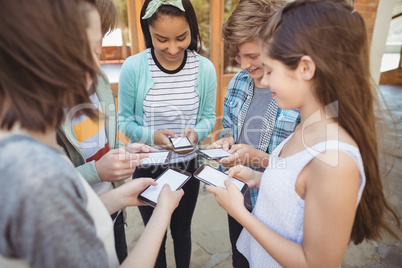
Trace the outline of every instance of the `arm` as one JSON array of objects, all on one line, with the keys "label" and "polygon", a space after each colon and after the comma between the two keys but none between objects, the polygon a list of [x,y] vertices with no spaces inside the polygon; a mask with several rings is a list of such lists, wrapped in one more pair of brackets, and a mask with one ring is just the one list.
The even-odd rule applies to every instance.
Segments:
[{"label": "arm", "polygon": [[[227,189],[215,187],[206,189],[215,194],[220,205],[245,228],[274,259],[284,267],[340,267],[350,236],[355,216],[359,181],[359,173],[355,162],[348,156],[342,153],[331,151],[319,159],[314,159],[307,165],[299,176],[296,185],[296,192],[305,199],[304,227],[303,245],[298,244],[283,237],[265,225],[242,207],[237,207],[242,201],[239,191],[230,181],[226,181]],[[326,163],[334,163],[333,161],[339,162],[334,168]]]},{"label": "arm", "polygon": [[257,167],[264,168],[268,167],[270,155],[253,147],[253,146],[245,144],[237,144],[233,145],[229,151],[229,153],[233,153],[233,155],[220,159],[219,163],[228,168],[237,165],[252,166]]},{"label": "arm", "polygon": [[135,114],[138,90],[144,90],[138,88],[138,83],[139,75],[136,71],[135,66],[142,63],[134,61],[140,61],[140,55],[138,55],[127,58],[122,67],[119,82],[118,100],[119,104],[118,111],[118,128],[120,132],[132,141],[133,140],[137,142],[152,144],[152,137],[153,131],[142,126],[142,115],[137,115]]},{"label": "arm", "polygon": [[111,215],[117,211],[126,207],[144,205],[139,199],[138,201],[138,195],[150,185],[158,185],[152,178],[140,178],[138,179],[132,180],[122,185],[99,196],[109,213]]},{"label": "arm", "polygon": [[120,267],[129,267],[133,268],[152,267],[155,265],[156,259],[159,252],[160,246],[164,236],[172,214],[175,209],[178,205],[180,200],[184,193],[182,190],[172,192],[169,186],[165,184],[158,198],[158,202],[152,215],[144,230],[132,251]]},{"label": "arm", "polygon": [[215,111],[216,95],[217,83],[215,69],[210,61],[200,56],[200,68],[201,66],[201,61],[203,64],[200,70],[202,76],[204,77],[205,85],[204,84],[205,89],[201,91],[203,95],[199,97],[206,99],[202,102],[205,104],[203,108],[203,113],[200,115],[194,128],[194,130],[197,134],[198,138],[197,142],[206,139],[209,134],[213,131],[216,121]]}]

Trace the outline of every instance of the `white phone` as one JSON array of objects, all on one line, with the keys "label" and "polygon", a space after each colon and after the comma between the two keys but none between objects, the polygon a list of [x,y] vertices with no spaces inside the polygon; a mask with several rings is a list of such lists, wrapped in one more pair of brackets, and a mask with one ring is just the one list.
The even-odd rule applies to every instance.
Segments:
[{"label": "white phone", "polygon": [[151,205],[149,206],[155,207],[160,193],[162,189],[165,184],[169,184],[172,191],[180,190],[184,184],[191,178],[191,174],[185,171],[175,168],[167,168],[155,181],[159,184],[155,186],[149,186],[139,195],[139,199],[145,203]]},{"label": "white phone", "polygon": [[228,179],[237,186],[238,189],[244,194],[248,188],[247,184],[235,178],[228,178],[228,175],[208,165],[204,164],[194,172],[194,177],[207,184],[214,186],[226,188],[224,182],[227,178]]},{"label": "white phone", "polygon": [[218,160],[223,158],[228,157],[232,155],[232,153],[229,153],[225,150],[221,148],[217,149],[209,149],[197,150],[196,153],[209,160]]},{"label": "white phone", "polygon": [[191,151],[194,150],[194,146],[189,140],[187,137],[184,137],[174,138],[171,137],[169,138],[172,144],[173,148],[175,152],[187,151]]}]

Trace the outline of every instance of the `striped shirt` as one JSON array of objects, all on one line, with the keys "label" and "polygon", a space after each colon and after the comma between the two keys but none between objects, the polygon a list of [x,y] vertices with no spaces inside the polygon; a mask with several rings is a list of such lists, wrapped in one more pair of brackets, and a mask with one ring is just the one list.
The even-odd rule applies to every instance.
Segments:
[{"label": "striped shirt", "polygon": [[[150,128],[155,130],[162,129],[168,129],[174,131],[179,137],[186,127],[194,128],[196,121],[199,105],[199,97],[194,87],[196,83],[198,72],[199,62],[198,53],[187,50],[182,64],[178,69],[171,71],[165,69],[160,65],[151,49],[148,49],[148,56],[150,71],[154,84],[147,94],[143,102],[143,117],[144,127]],[[171,163],[189,161],[196,156],[194,152],[184,155],[173,154]]]},{"label": "striped shirt", "polygon": [[[72,119],[72,123],[77,140],[79,144],[81,150],[86,158],[86,162],[96,161],[98,160],[109,151],[109,144],[106,135],[105,126],[105,122],[101,110],[101,104],[98,97],[96,93],[93,93],[90,97],[90,99],[95,108],[99,110],[99,118],[96,122],[84,114],[76,116]],[[92,187],[98,195],[102,194],[114,188],[110,182],[102,182],[92,185]]]}]

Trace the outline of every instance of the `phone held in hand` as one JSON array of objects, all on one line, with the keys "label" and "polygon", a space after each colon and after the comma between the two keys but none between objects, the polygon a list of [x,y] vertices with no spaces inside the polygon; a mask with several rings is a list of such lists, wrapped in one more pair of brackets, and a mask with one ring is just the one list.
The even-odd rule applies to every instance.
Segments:
[{"label": "phone held in hand", "polygon": [[143,192],[141,192],[138,198],[145,203],[155,208],[160,193],[162,189],[165,184],[169,184],[172,191],[180,190],[186,182],[191,178],[191,174],[185,171],[175,168],[167,168],[155,181],[159,184],[155,186],[150,186],[146,188]]},{"label": "phone held in hand", "polygon": [[169,137],[170,142],[171,141],[173,148],[174,151],[177,152],[191,151],[194,150],[194,146],[187,137],[183,137],[175,138]]},{"label": "phone held in hand", "polygon": [[157,165],[165,165],[169,164],[170,161],[173,153],[170,151],[165,151],[161,152],[154,152],[144,153],[149,155],[149,157],[148,158],[144,158],[139,166],[140,167],[144,167],[152,165],[154,166]]},{"label": "phone held in hand", "polygon": [[210,149],[196,150],[196,153],[201,156],[207,159],[208,160],[218,160],[227,157],[231,156],[232,154],[228,152],[221,148],[217,149]]},{"label": "phone held in hand", "polygon": [[208,165],[204,164],[194,172],[194,177],[205,183],[209,185],[226,188],[225,184],[224,186],[224,182],[227,178],[228,179],[233,183],[234,183],[239,190],[240,190],[244,195],[248,188],[248,185],[245,183],[235,178],[228,178],[228,175]]}]

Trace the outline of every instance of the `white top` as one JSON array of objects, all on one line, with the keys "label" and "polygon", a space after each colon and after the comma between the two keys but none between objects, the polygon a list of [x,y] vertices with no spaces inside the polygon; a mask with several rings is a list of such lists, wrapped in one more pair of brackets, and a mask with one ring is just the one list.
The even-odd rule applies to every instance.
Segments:
[{"label": "white top", "polygon": [[[360,174],[360,181],[357,204],[359,203],[365,184],[365,177],[363,164],[359,149],[349,144],[333,140],[322,142],[317,144],[291,156],[284,158],[278,158],[283,147],[293,134],[277,146],[271,155],[270,160],[269,167],[265,170],[261,180],[259,195],[254,209],[252,214],[267,226],[282,236],[290,240],[301,244],[303,240],[303,227],[304,209],[305,201],[295,192],[295,184],[298,176],[305,166],[315,157],[328,150],[340,151],[345,153],[352,157],[357,164]],[[236,244],[238,249],[248,260],[251,267],[281,267],[245,229],[243,229]],[[327,163],[333,165],[337,163]]]},{"label": "white top", "polygon": [[[170,129],[180,136],[183,130],[187,127],[194,128],[197,117],[199,105],[199,98],[198,94],[195,90],[195,86],[198,74],[199,60],[197,53],[187,49],[187,57],[184,63],[177,70],[171,71],[164,70],[152,56],[151,49],[148,49],[148,56],[151,76],[154,82],[153,86],[148,92],[143,102],[143,117],[144,127],[152,128],[156,130],[161,129]],[[195,157],[195,152],[185,155],[173,154],[171,161],[172,163],[189,161]]]}]

